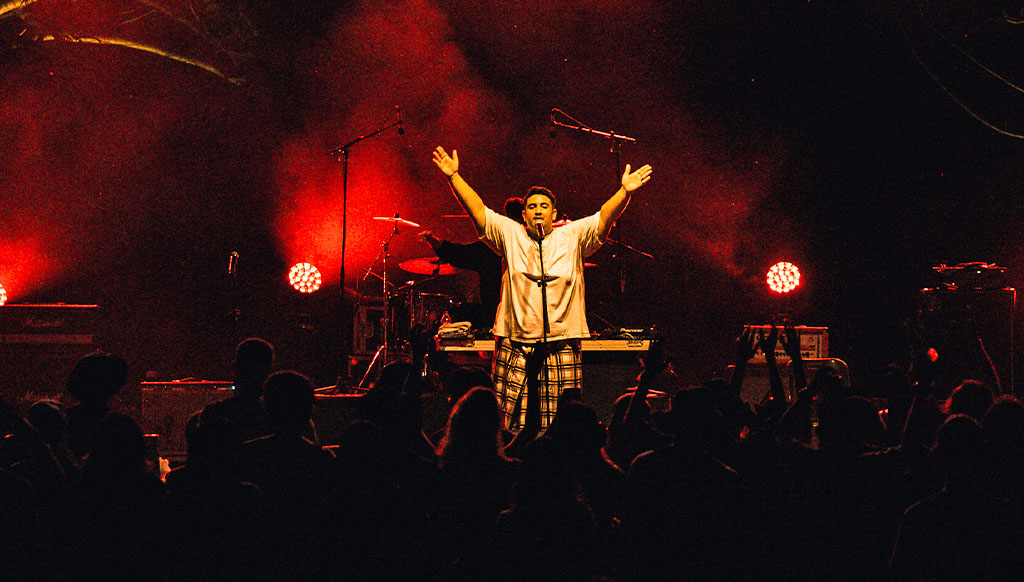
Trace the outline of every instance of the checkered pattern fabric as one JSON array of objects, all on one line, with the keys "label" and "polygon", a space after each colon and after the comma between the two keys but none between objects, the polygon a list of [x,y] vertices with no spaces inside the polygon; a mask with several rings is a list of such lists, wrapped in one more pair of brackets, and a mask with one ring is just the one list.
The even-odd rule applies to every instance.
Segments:
[{"label": "checkered pattern fabric", "polygon": [[539,382],[541,429],[549,426],[557,411],[557,401],[563,390],[570,388],[580,389],[582,372],[581,345],[579,340],[565,340],[547,344],[547,357],[541,361],[543,355],[536,345],[511,341],[507,338],[497,337],[495,343],[495,350],[492,368],[493,381],[508,430],[515,432],[521,429],[525,423],[527,404],[527,379],[532,378]]}]

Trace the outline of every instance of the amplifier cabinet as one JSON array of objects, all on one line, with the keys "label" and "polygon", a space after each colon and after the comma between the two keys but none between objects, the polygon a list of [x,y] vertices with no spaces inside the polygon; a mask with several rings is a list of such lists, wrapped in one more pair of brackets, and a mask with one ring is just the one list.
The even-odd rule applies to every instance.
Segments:
[{"label": "amplifier cabinet", "polygon": [[948,392],[966,378],[987,382],[1000,393],[1013,394],[1015,381],[1015,314],[1016,292],[1014,288],[992,289],[940,288],[927,288],[920,291],[917,318],[916,340],[919,347],[933,347],[939,355],[936,383],[940,391]]},{"label": "amplifier cabinet", "polygon": [[154,433],[159,435],[159,452],[162,457],[184,457],[187,449],[185,434],[185,426],[190,417],[201,410],[207,405],[231,397],[234,392],[231,381],[180,381],[176,382],[141,382],[140,387],[141,396],[140,425],[144,433]]},{"label": "amplifier cabinet", "polygon": [[[828,332],[828,327],[817,327],[795,326],[794,329],[799,337],[801,356],[804,360],[825,358],[829,357]],[[784,348],[780,337],[775,346],[776,361],[785,362],[789,361],[789,357]],[[753,330],[755,334],[762,334],[767,337],[771,330],[771,325],[751,325],[746,327]],[[766,363],[766,356],[759,347],[751,361],[758,363]],[[785,331],[779,327],[780,336]]]},{"label": "amplifier cabinet", "polygon": [[7,304],[0,306],[0,396],[23,414],[34,401],[42,398],[55,399],[70,402],[64,395],[67,376],[79,358],[99,348],[99,328],[100,308],[96,305],[50,304]]},{"label": "amplifier cabinet", "polygon": [[373,355],[379,345],[383,344],[383,318],[384,314],[383,301],[379,300],[367,300],[357,307],[354,319],[352,351],[353,355]]}]

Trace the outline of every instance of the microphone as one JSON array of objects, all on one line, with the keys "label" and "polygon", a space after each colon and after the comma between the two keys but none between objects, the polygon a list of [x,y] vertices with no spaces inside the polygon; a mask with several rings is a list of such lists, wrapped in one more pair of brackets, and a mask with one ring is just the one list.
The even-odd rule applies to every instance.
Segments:
[{"label": "microphone", "polygon": [[398,117],[397,124],[397,130],[399,135],[404,135],[405,131],[403,127],[403,123],[402,118],[400,106],[396,105],[396,109]]},{"label": "microphone", "polygon": [[543,238],[545,235],[544,229],[544,225],[543,221],[536,221],[535,224],[536,230],[540,238]]},{"label": "microphone", "polygon": [[228,271],[228,275],[235,275],[237,268],[237,264],[239,257],[239,253],[236,251],[232,251],[229,256]]}]

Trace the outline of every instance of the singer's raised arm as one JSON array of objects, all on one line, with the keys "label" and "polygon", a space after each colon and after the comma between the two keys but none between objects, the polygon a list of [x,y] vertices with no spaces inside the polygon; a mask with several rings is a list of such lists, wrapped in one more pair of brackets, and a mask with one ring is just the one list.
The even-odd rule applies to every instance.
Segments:
[{"label": "singer's raised arm", "polygon": [[621,214],[628,204],[632,192],[638,189],[649,181],[653,170],[650,165],[645,165],[635,171],[631,171],[631,166],[627,163],[622,177],[620,189],[602,205],[600,212],[599,233],[600,240],[605,241],[612,225]]},{"label": "singer's raised arm", "polygon": [[439,145],[433,152],[433,162],[448,178],[453,192],[460,203],[472,219],[479,235],[483,234],[485,226],[485,205],[480,197],[459,174],[459,162],[457,150],[453,150],[451,156]]}]

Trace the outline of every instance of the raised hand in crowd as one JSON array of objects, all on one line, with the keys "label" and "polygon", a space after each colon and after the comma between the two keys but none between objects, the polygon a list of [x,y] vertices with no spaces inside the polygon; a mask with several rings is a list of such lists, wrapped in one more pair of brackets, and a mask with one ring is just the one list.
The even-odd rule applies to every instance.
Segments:
[{"label": "raised hand in crowd", "polygon": [[739,394],[745,377],[749,360],[753,357],[756,352],[758,345],[758,338],[754,329],[749,326],[745,326],[736,341],[734,369],[731,380],[730,380],[734,394]]},{"label": "raised hand in crowd", "polygon": [[800,337],[794,326],[791,322],[786,322],[783,333],[781,337],[783,347],[790,360],[790,365],[793,375],[793,385],[791,386],[793,393],[798,393],[807,386],[805,369],[802,357]]},{"label": "raised hand in crowd", "polygon": [[786,406],[786,396],[780,373],[779,373],[775,351],[779,338],[779,331],[777,326],[773,323],[768,334],[764,334],[763,330],[758,333],[758,345],[765,357],[770,386],[768,408],[767,413],[772,417],[776,417],[784,411]]}]

